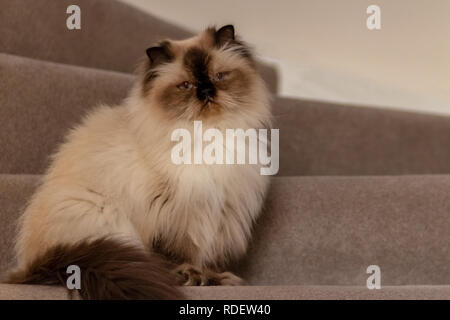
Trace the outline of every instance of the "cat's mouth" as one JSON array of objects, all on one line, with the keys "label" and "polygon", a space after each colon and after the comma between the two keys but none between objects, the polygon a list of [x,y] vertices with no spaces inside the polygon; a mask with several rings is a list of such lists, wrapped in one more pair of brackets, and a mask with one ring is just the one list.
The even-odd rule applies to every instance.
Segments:
[{"label": "cat's mouth", "polygon": [[214,105],[218,106],[220,105],[213,100],[214,99],[209,98],[202,104],[201,111],[202,111],[209,108]]}]

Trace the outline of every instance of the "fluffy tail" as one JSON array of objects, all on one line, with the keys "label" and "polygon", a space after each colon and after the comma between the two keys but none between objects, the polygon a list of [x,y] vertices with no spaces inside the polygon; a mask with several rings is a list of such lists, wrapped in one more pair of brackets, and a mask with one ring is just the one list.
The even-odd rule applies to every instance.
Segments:
[{"label": "fluffy tail", "polygon": [[73,245],[59,245],[47,251],[44,255],[37,259],[25,270],[17,271],[8,275],[7,283],[24,284],[66,285],[67,278],[72,274],[66,274],[68,265],[77,265],[81,270],[81,287],[78,294],[84,299],[181,299],[182,295],[175,285],[175,277],[170,273],[168,264],[164,259],[143,249],[111,239],[100,239],[92,241],[86,241]]}]

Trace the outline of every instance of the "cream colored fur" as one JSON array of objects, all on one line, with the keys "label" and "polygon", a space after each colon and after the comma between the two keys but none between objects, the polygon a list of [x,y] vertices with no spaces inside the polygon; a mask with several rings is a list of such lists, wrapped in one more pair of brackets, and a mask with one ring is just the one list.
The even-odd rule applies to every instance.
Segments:
[{"label": "cream colored fur", "polygon": [[[170,154],[174,143],[170,138],[173,130],[179,128],[193,129],[192,119],[169,119],[153,96],[144,97],[141,93],[141,84],[137,82],[130,95],[120,106],[100,106],[86,116],[82,123],[69,133],[65,142],[53,157],[53,161],[22,217],[17,243],[18,268],[24,268],[51,247],[60,244],[72,244],[82,240],[109,237],[131,241],[138,245],[151,249],[153,244],[160,242],[173,253],[200,268],[212,265],[222,265],[232,258],[238,257],[245,252],[251,234],[252,224],[261,210],[269,181],[267,176],[260,175],[259,165],[176,165],[171,162]],[[263,82],[255,72],[252,84],[248,89],[249,105],[233,105],[231,99],[228,106],[230,110],[217,117],[202,119],[204,130],[213,127],[223,131],[227,128],[261,128],[263,123],[270,123],[270,110],[268,98]],[[230,51],[225,50],[215,50],[215,65],[225,64],[242,68],[250,73],[254,70]],[[161,86],[170,80],[176,70],[170,71],[173,65],[161,70],[167,73],[167,77],[163,74],[155,82],[155,86]],[[180,48],[202,41],[198,36],[185,42],[176,42]]]}]

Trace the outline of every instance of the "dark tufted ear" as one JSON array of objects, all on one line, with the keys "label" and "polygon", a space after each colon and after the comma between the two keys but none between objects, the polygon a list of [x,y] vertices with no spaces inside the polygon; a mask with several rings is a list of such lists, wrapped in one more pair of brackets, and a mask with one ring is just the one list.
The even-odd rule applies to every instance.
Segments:
[{"label": "dark tufted ear", "polygon": [[215,41],[217,46],[220,47],[224,46],[225,44],[233,42],[235,39],[235,35],[234,26],[232,25],[227,25],[222,27],[217,31],[215,33]]},{"label": "dark tufted ear", "polygon": [[149,58],[151,67],[154,67],[162,63],[170,62],[172,58],[172,55],[169,48],[169,44],[168,42],[164,42],[159,46],[151,47],[146,50],[147,55]]}]

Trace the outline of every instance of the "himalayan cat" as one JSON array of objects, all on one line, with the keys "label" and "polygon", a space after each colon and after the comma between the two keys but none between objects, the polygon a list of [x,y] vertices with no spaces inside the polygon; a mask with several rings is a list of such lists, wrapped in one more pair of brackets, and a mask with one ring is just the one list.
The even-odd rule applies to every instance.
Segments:
[{"label": "himalayan cat", "polygon": [[268,92],[257,70],[250,49],[236,38],[233,26],[227,25],[218,30],[212,27],[191,38],[180,41],[165,40],[147,50],[147,56],[140,69],[138,78],[128,98],[119,106],[100,106],[86,116],[81,123],[69,132],[65,141],[54,155],[42,183],[30,201],[20,221],[16,248],[18,265],[8,276],[8,283],[66,285],[68,265],[77,265],[81,271],[81,289],[77,291],[83,299],[167,299],[183,297],[179,285],[238,285],[242,280],[225,269],[228,262],[243,255],[246,251],[253,223],[260,213],[269,183],[268,177],[260,174],[260,165],[248,164],[241,165],[173,164],[170,155],[174,144],[170,135],[175,129],[184,128],[192,132],[194,120],[201,120],[204,128],[215,128],[223,132],[228,128],[271,128],[271,112]]}]

